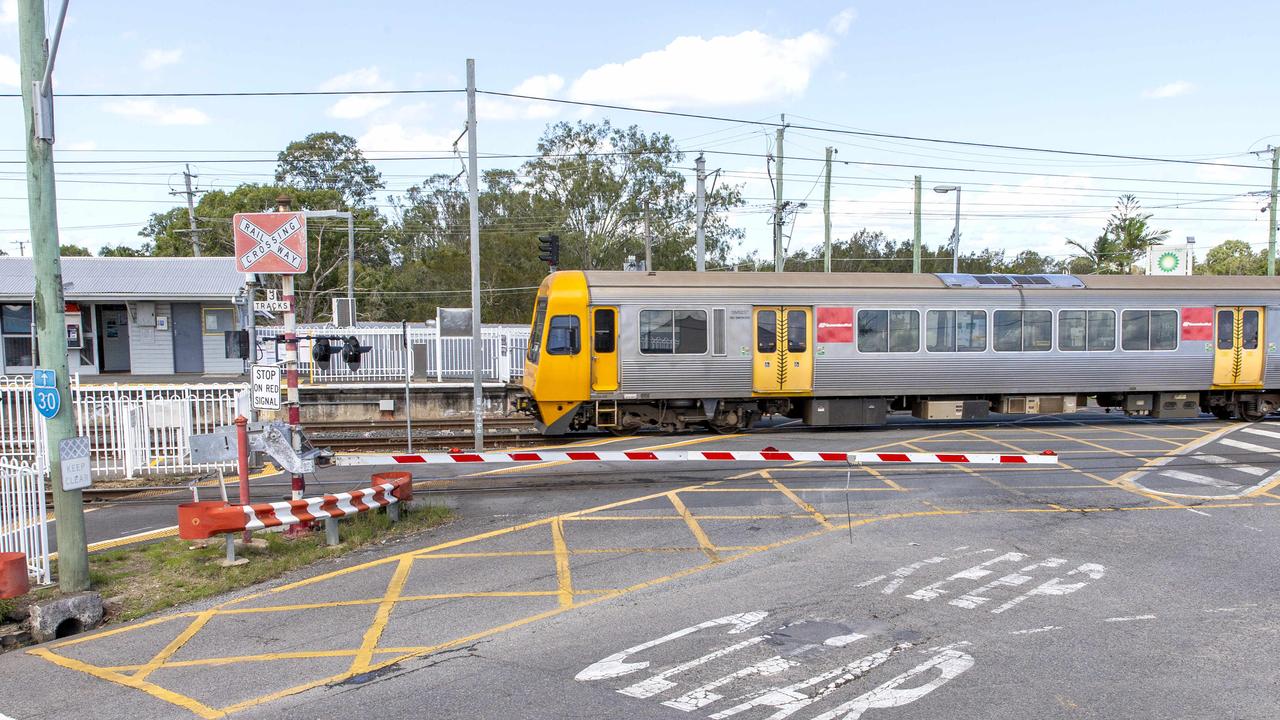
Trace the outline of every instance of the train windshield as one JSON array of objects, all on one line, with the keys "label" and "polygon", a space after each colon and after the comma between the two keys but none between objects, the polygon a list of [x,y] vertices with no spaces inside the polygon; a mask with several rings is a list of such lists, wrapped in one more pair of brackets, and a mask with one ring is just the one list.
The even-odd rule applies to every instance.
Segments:
[{"label": "train windshield", "polygon": [[538,298],[526,355],[527,361],[536,365],[539,358],[544,325],[546,318],[548,302],[547,296]]}]

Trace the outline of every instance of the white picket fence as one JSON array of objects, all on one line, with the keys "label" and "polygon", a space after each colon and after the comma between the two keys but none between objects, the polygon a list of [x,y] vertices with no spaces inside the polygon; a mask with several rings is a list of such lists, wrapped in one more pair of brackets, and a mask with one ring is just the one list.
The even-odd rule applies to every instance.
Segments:
[{"label": "white picket fence", "polygon": [[[355,336],[372,350],[364,355],[358,371],[351,371],[339,356],[332,357],[326,367],[312,361],[312,341],[302,339],[299,344],[299,370],[301,382],[314,384],[367,381],[402,381],[406,376],[443,382],[449,380],[469,380],[472,376],[471,337],[440,337],[434,328],[409,328],[407,349],[401,328],[373,327],[341,328],[310,327],[299,331],[299,336],[318,335]],[[482,378],[487,381],[508,382],[523,376],[524,358],[528,342],[528,328],[519,326],[489,326],[482,330]],[[258,340],[266,362],[273,362],[283,355],[283,345],[277,346],[273,339],[281,328],[257,328]]]},{"label": "white picket fence", "polygon": [[26,554],[28,573],[39,584],[48,584],[51,580],[46,502],[45,497],[44,474],[32,465],[0,456],[0,552],[20,552]]},{"label": "white picket fence", "polygon": [[[89,437],[91,468],[94,475],[135,477],[143,475],[185,473],[211,470],[218,466],[190,462],[190,435],[210,432],[219,427],[232,424],[238,412],[238,396],[247,392],[246,384],[132,385],[87,386],[73,380],[70,404],[75,408],[78,435]],[[33,408],[30,376],[0,376],[0,455],[28,463],[42,473],[48,472],[45,421]]]}]

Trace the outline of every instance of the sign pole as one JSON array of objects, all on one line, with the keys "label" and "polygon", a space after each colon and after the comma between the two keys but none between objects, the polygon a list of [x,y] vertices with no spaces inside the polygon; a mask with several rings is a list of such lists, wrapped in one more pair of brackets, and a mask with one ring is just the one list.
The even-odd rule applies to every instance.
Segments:
[{"label": "sign pole", "polygon": [[480,249],[478,183],[478,146],[476,132],[476,105],[475,60],[469,58],[466,62],[467,86],[468,187],[469,193],[471,298],[472,313],[471,318],[473,387],[474,448],[478,453],[484,450],[483,363],[480,288]]},{"label": "sign pole", "polygon": [[[62,283],[53,155],[52,110],[51,88],[45,79],[52,60],[47,53],[44,4],[38,0],[23,0],[18,8],[22,95],[26,124],[27,188],[36,288],[33,311],[37,329],[39,362],[53,381],[53,398],[66,397],[68,406],[59,412],[55,405],[46,422],[47,436],[46,447],[49,477],[55,508],[59,587],[65,593],[84,591],[90,587],[82,492],[64,488],[60,448],[62,441],[75,436],[75,415],[69,384],[65,319],[65,301]],[[47,132],[37,126],[35,108],[46,106],[50,116],[41,118],[47,125]]]},{"label": "sign pole", "polygon": [[[295,279],[293,274],[284,274],[282,278],[282,299],[289,307],[284,313],[285,359],[287,420],[291,430],[291,441],[294,451],[299,453],[301,448],[300,419],[300,399],[298,385],[298,352],[296,310]],[[302,474],[296,473],[291,476],[291,496],[294,501],[305,498],[305,480]],[[277,212],[289,212],[291,205],[291,199],[282,195],[277,201]],[[302,239],[304,249],[306,240],[304,235]],[[300,530],[305,526],[297,525]]]}]

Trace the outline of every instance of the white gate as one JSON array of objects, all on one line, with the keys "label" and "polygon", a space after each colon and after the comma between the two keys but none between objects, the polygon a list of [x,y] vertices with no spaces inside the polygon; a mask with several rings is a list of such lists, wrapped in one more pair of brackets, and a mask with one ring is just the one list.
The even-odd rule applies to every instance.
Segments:
[{"label": "white gate", "polygon": [[38,584],[47,584],[51,581],[44,475],[35,467],[0,457],[0,552],[23,552],[27,558],[28,574],[34,577]]}]

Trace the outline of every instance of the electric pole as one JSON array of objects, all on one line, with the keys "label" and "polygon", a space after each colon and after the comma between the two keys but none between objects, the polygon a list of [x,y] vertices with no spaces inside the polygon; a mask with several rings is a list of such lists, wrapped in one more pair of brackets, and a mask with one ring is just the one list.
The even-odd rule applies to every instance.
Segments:
[{"label": "electric pole", "polygon": [[695,266],[697,272],[705,272],[705,220],[706,208],[705,185],[705,157],[700,153],[695,162],[696,170],[696,198],[697,202]]},{"label": "electric pole", "polygon": [[1269,146],[1272,156],[1272,165],[1269,216],[1269,236],[1267,267],[1267,275],[1275,276],[1277,227],[1277,214],[1278,180],[1280,180],[1280,147]]},{"label": "electric pole", "polygon": [[645,269],[647,273],[653,271],[652,254],[652,239],[650,221],[650,207],[649,200],[646,198],[644,202],[644,223],[645,245]]},{"label": "electric pole", "polygon": [[922,232],[921,215],[922,193],[922,178],[919,174],[914,179],[914,208],[913,256],[913,273],[919,274],[921,270],[921,248]]},{"label": "electric pole", "polygon": [[41,369],[52,371],[63,406],[45,423],[48,470],[55,511],[59,585],[64,594],[89,589],[89,580],[82,491],[64,489],[59,442],[75,436],[75,406],[70,395],[67,358],[65,304],[61,271],[53,153],[53,129],[51,76],[66,10],[64,1],[51,45],[47,45],[44,6],[42,0],[21,0],[18,11],[22,94],[26,124],[27,188],[36,289],[33,312],[36,326]]},{"label": "electric pole", "polygon": [[25,248],[28,243],[25,241],[18,240],[20,241],[15,241],[12,243],[17,245],[19,250],[19,256],[25,256]]},{"label": "electric pole", "polygon": [[484,451],[484,407],[482,377],[483,358],[480,284],[480,255],[478,151],[475,68],[475,59],[466,59],[467,102],[468,174],[471,298],[471,330],[472,340],[471,355],[473,374],[473,422],[474,448],[476,452]]},{"label": "electric pole", "polygon": [[170,195],[185,195],[187,200],[189,223],[193,253],[193,257],[201,257],[201,250],[196,220],[194,199],[196,195],[205,191],[193,190],[192,180],[197,177],[190,172],[190,167],[187,163],[183,172],[185,187],[185,191],[170,191]]},{"label": "electric pole", "polygon": [[782,126],[776,130],[776,149],[775,153],[776,165],[775,205],[774,220],[774,246],[775,272],[782,272],[784,263],[783,252],[783,232],[784,218],[783,181],[785,114],[782,114]]},{"label": "electric pole", "polygon": [[824,206],[824,272],[830,273],[832,261],[831,228],[831,216],[830,212],[832,161],[833,148],[829,146],[825,150],[825,171]]}]

